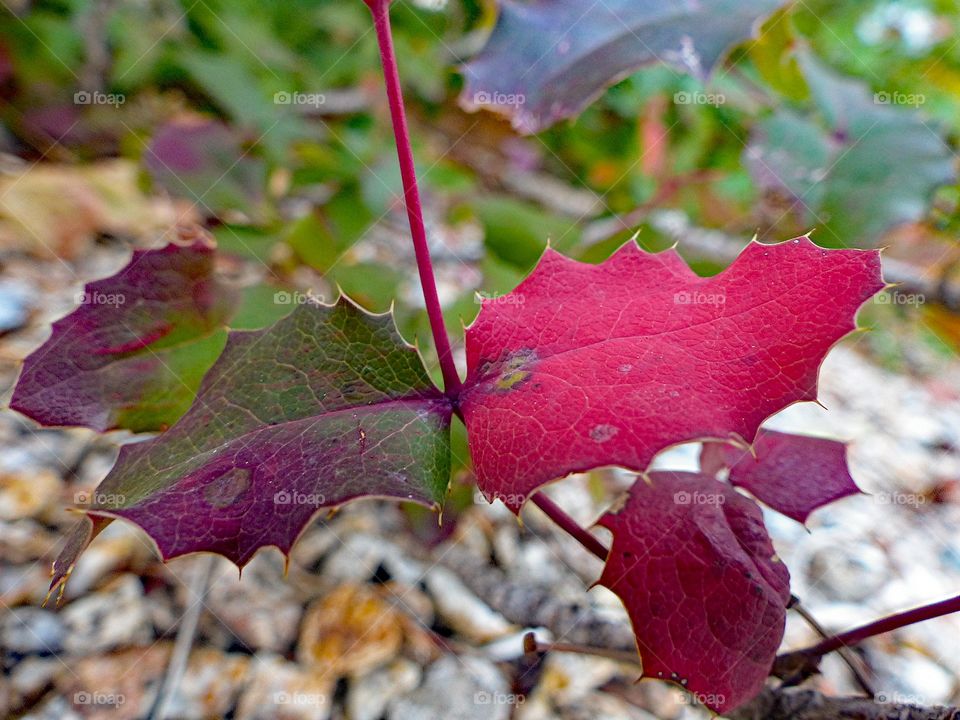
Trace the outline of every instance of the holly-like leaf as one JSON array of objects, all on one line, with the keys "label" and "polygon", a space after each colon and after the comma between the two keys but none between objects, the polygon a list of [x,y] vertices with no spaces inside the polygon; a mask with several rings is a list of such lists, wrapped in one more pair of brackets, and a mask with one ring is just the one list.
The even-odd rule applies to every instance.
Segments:
[{"label": "holly-like leaf", "polygon": [[51,338],[26,358],[10,406],[44,425],[82,425],[100,431],[121,428],[137,431],[159,430],[175,422],[189,408],[203,375],[222,351],[227,336],[224,325],[237,300],[235,293],[214,277],[214,250],[201,238],[182,233],[181,238],[193,240],[186,245],[172,243],[161,249],[135,251],[129,264],[113,276],[87,284],[76,310],[53,324]]},{"label": "holly-like leaf", "polygon": [[263,213],[264,189],[266,185],[266,166],[262,160],[243,148],[239,135],[221,122],[204,119],[187,118],[171,121],[158,129],[143,156],[143,161],[153,180],[174,196],[186,198],[195,204],[204,215],[215,216],[226,210],[242,210],[258,219]]},{"label": "holly-like leaf", "polygon": [[845,443],[818,437],[804,436],[761,429],[751,449],[727,443],[705,443],[700,457],[701,471],[714,476],[722,469],[729,469],[728,481],[733,485],[744,488],[761,501],[775,510],[804,524],[814,510],[835,500],[860,492],[848,470]]},{"label": "holly-like leaf", "polygon": [[261,546],[274,545],[286,553],[318,508],[336,506],[360,496],[384,496],[432,505],[442,500],[450,473],[449,442],[450,402],[433,386],[416,350],[402,341],[390,315],[370,315],[342,297],[333,307],[311,302],[300,304],[292,313],[265,330],[231,332],[223,353],[204,378],[194,405],[176,425],[154,440],[124,446],[115,467],[97,489],[89,512],[96,516],[125,518],[140,525],[155,541],[164,559],[196,551],[216,551],[242,566]]},{"label": "holly-like leaf", "polygon": [[647,0],[611,0],[587,6],[577,0],[499,0],[500,13],[492,35],[483,51],[463,68],[466,82],[460,103],[469,109],[484,107],[511,116],[514,127],[525,133],[537,132],[562,119],[577,115],[608,86],[643,66],[660,60],[704,79],[731,45],[747,37],[760,17],[776,8],[781,0],[701,0],[697,2],[664,3]]},{"label": "holly-like leaf", "polygon": [[886,231],[901,223],[923,219],[936,187],[953,182],[956,176],[954,156],[938,128],[923,117],[916,107],[923,97],[889,92],[872,93],[864,83],[841,76],[824,66],[807,51],[796,55],[820,116],[804,115],[790,109],[780,109],[758,124],[745,155],[745,162],[759,186],[777,199],[775,215],[782,220],[785,202],[804,228],[814,224],[821,230],[818,239],[831,246],[876,246]]},{"label": "holly-like leaf", "polygon": [[613,533],[612,547],[599,583],[618,595],[627,609],[637,638],[644,676],[676,682],[691,692],[698,701],[719,713],[731,709],[754,696],[763,688],[784,633],[786,606],[790,597],[788,568],[776,558],[757,504],[715,479],[695,473],[654,472],[634,482],[624,506],[603,516],[598,523]]},{"label": "holly-like leaf", "polygon": [[729,268],[712,278],[699,278],[673,250],[648,255],[630,241],[601,266],[579,263],[548,249],[535,271],[509,295],[484,301],[480,313],[466,335],[468,376],[461,402],[479,487],[488,498],[500,498],[515,512],[540,485],[574,472],[612,464],[643,472],[658,452],[677,443],[708,438],[752,440],[764,419],[793,402],[816,399],[818,368],[832,344],[855,328],[855,312],[865,300],[882,288],[879,252],[859,250],[824,250],[803,237],[775,245],[749,244]]}]

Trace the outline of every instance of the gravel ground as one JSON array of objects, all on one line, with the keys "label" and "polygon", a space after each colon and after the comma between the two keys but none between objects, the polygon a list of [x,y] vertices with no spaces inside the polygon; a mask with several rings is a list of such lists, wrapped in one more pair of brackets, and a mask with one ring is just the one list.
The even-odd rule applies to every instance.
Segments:
[{"label": "gravel ground", "polygon": [[[625,613],[604,588],[584,589],[599,573],[599,563],[530,508],[521,526],[502,506],[477,505],[461,515],[451,536],[429,546],[413,544],[404,513],[389,502],[358,502],[308,528],[294,551],[287,576],[279,552],[261,551],[241,575],[227,561],[195,555],[160,565],[149,541],[131,525],[115,522],[92,545],[73,572],[61,609],[42,608],[50,564],[75,516],[65,509],[97,484],[110,468],[123,434],[102,438],[83,430],[40,430],[9,410],[0,411],[0,608],[0,716],[35,718],[140,718],[162,697],[170,718],[348,718],[352,720],[603,718],[707,718],[677,690],[655,681],[636,684],[637,666],[597,657],[552,652],[534,666],[522,652],[522,634],[530,628],[544,641],[553,637],[549,628],[533,628],[494,609],[469,580],[479,572],[503,573],[506,581],[573,603],[588,602],[594,615],[625,628]],[[894,374],[873,364],[864,353],[863,335],[855,335],[833,351],[821,371],[821,407],[809,404],[790,407],[770,424],[781,429],[849,439],[853,474],[866,493],[817,511],[807,528],[769,512],[769,527],[804,605],[829,629],[847,628],[888,612],[960,593],[960,367],[938,355],[919,355],[910,374]],[[0,327],[12,331],[0,338],[0,382],[9,389],[16,377],[18,361],[45,338],[50,320],[70,311],[80,281],[109,274],[126,262],[126,249],[115,245],[97,248],[72,267],[58,261],[8,260],[0,284]],[[877,695],[895,701],[929,704],[960,701],[960,618],[951,616],[872,640],[859,651]],[[553,498],[585,524],[599,515],[597,485],[612,493],[629,482],[622,472],[601,472],[592,479],[576,476],[552,487]],[[197,615],[197,633],[181,680],[171,692],[161,691],[182,617]],[[816,684],[828,693],[858,692],[839,658],[830,656]],[[816,639],[810,628],[791,613],[784,647],[800,647]],[[660,459],[662,467],[692,468],[697,450],[685,446]],[[440,275],[460,283],[455,264]]]}]

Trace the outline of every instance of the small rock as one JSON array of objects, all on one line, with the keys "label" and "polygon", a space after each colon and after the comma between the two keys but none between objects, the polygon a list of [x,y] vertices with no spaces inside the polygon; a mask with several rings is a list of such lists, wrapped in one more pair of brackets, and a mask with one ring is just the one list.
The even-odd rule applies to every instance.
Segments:
[{"label": "small rock", "polygon": [[346,698],[347,713],[350,720],[379,720],[384,714],[389,704],[396,698],[414,689],[419,685],[422,675],[420,665],[401,658],[388,665],[352,682]]},{"label": "small rock", "polygon": [[223,562],[211,580],[209,593],[206,603],[216,620],[223,623],[247,648],[283,653],[291,647],[295,639],[302,612],[301,604],[294,596],[293,589],[283,578],[275,557],[259,553],[244,569],[243,575],[239,578],[235,566]]},{"label": "small rock", "polygon": [[84,717],[106,720],[136,720],[145,716],[155,700],[160,680],[168,665],[172,646],[171,642],[159,642],[145,647],[131,648],[112,653],[81,658],[70,663],[70,672],[61,673],[57,679],[57,689],[60,696],[66,698],[71,707]]},{"label": "small rock", "polygon": [[149,608],[144,601],[142,585],[134,575],[123,575],[101,592],[94,593],[72,602],[62,610],[61,615],[66,626],[64,645],[67,652],[74,655],[88,655],[120,647],[147,643],[154,639]]},{"label": "small rock", "polygon": [[315,720],[329,716],[335,684],[332,674],[319,670],[306,669],[272,654],[259,654],[253,657],[235,715],[236,720]]},{"label": "small rock", "polygon": [[544,671],[536,692],[545,694],[559,704],[568,704],[581,701],[596,689],[620,674],[623,670],[621,665],[610,659],[570,653],[550,653],[546,660]]},{"label": "small rock", "polygon": [[[26,518],[20,520],[4,522],[0,521],[0,557],[9,562],[20,564],[32,563],[50,552],[52,546],[61,541],[60,536],[48,530],[36,520]],[[49,562],[44,561],[43,565],[49,569]]]},{"label": "small rock", "polygon": [[508,720],[513,707],[522,702],[522,698],[512,694],[506,680],[494,664],[478,657],[446,655],[428,667],[424,684],[393,703],[388,716],[389,720],[434,720],[438,718],[456,718],[460,720]]},{"label": "small rock", "polygon": [[[590,694],[577,703],[564,707],[559,716],[564,720],[593,720],[598,717],[607,720],[659,720],[654,716],[621,699],[605,693],[596,692]],[[521,713],[517,720],[533,720],[533,717]],[[705,718],[709,716],[705,714],[701,716]]]},{"label": "small rock", "polygon": [[38,605],[43,601],[47,594],[47,588],[49,584],[49,566],[38,563],[32,563],[28,565],[14,565],[0,564],[0,606],[11,607],[26,603]]},{"label": "small rock", "polygon": [[12,670],[10,676],[10,686],[17,701],[21,705],[38,697],[61,674],[68,669],[59,658],[45,658],[29,657],[18,663]]},{"label": "small rock", "polygon": [[21,720],[87,720],[84,716],[78,713],[65,697],[60,696],[56,696],[45,702],[33,709],[28,713],[21,716]]},{"label": "small rock", "polygon": [[16,280],[4,279],[0,281],[0,333],[6,333],[23,327],[28,321],[30,310],[33,304],[31,289],[24,283]]},{"label": "small rock", "polygon": [[16,520],[22,518],[31,518],[40,515],[58,500],[62,482],[56,474],[47,470],[39,470],[29,474],[0,473],[0,520]]},{"label": "small rock", "polygon": [[941,665],[913,649],[903,647],[898,655],[885,658],[877,674],[876,693],[886,695],[886,702],[907,703],[921,705],[937,705],[951,702],[956,678]]},{"label": "small rock", "polygon": [[166,717],[184,720],[201,720],[214,717],[225,717],[235,704],[248,672],[250,661],[248,656],[233,653],[229,654],[210,648],[198,648],[192,652],[184,675],[167,708]]},{"label": "small rock", "polygon": [[344,584],[311,605],[304,617],[297,649],[297,657],[300,662],[329,674],[332,679],[345,674],[362,674],[389,661],[398,654],[403,643],[403,615],[372,586],[366,585]]},{"label": "small rock", "polygon": [[509,633],[514,628],[503,616],[490,608],[468,589],[455,573],[441,566],[436,566],[429,571],[425,578],[427,589],[434,601],[438,615],[453,629],[471,640],[478,642],[486,642]]},{"label": "small rock", "polygon": [[890,575],[890,568],[885,553],[879,548],[866,542],[853,540],[834,533],[822,532],[815,543],[817,547],[810,553],[806,569],[809,582],[827,596],[837,600],[852,602],[863,601],[879,591]]},{"label": "small rock", "polygon": [[54,655],[62,650],[65,632],[65,625],[62,619],[52,612],[33,607],[22,607],[13,609],[4,614],[0,623],[0,645],[8,652],[23,654]]},{"label": "small rock", "polygon": [[408,558],[399,548],[384,537],[363,533],[346,536],[341,547],[332,552],[323,569],[323,574],[325,578],[338,583],[351,582],[364,582],[373,578],[381,567],[387,571],[392,579],[408,585],[416,585],[422,576],[423,568],[416,562]]}]

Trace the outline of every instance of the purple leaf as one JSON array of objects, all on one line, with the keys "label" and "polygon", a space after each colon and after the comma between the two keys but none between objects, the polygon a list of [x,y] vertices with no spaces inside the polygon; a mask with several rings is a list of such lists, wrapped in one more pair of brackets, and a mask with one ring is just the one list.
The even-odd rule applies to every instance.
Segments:
[{"label": "purple leaf", "polygon": [[154,440],[124,446],[115,467],[97,489],[89,512],[97,516],[123,518],[139,524],[155,541],[164,559],[198,551],[218,552],[243,566],[259,547],[274,545],[286,554],[316,511],[364,496],[390,497],[432,505],[445,495],[450,470],[449,427],[452,405],[432,384],[416,350],[402,341],[389,315],[370,315],[342,297],[334,306],[302,303],[288,316],[265,330],[231,332],[223,353],[205,377],[192,408],[175,426]]},{"label": "purple leaf", "polygon": [[51,338],[26,358],[10,406],[44,425],[81,425],[100,431],[123,428],[138,432],[162,429],[176,421],[189,408],[203,375],[221,352],[226,339],[224,324],[237,300],[236,294],[214,278],[214,250],[200,238],[188,245],[172,244],[157,250],[136,250],[127,266],[115,275],[87,284],[76,310],[53,324]]},{"label": "purple leaf", "polygon": [[704,79],[731,45],[749,36],[760,17],[779,6],[779,0],[706,0],[668,3],[645,0],[612,0],[586,5],[579,0],[499,0],[500,16],[486,47],[463,68],[466,82],[460,103],[469,109],[484,107],[511,116],[515,128],[526,133],[539,132],[559,120],[577,115],[608,86],[644,65],[662,61]]},{"label": "purple leaf", "polygon": [[761,429],[753,445],[753,451],[727,443],[705,443],[700,458],[702,472],[713,475],[725,468],[729,469],[729,482],[748,491],[762,502],[779,512],[804,524],[814,510],[835,500],[860,492],[848,469],[845,443],[827,439]]}]

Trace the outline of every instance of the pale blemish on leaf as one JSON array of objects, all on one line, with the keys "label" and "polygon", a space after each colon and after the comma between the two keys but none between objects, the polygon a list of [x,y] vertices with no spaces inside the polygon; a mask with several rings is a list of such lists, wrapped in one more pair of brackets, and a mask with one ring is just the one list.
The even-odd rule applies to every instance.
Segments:
[{"label": "pale blemish on leaf", "polygon": [[616,436],[620,429],[610,424],[598,424],[591,429],[589,434],[591,439],[598,443],[604,443]]},{"label": "pale blemish on leaf", "polygon": [[217,508],[223,508],[232,505],[250,485],[251,471],[245,468],[232,468],[209,482],[203,490],[204,498],[208,505]]},{"label": "pale blemish on leaf", "polygon": [[494,381],[495,388],[499,391],[508,391],[524,381],[530,376],[531,371],[526,367],[538,359],[535,350],[523,348],[512,353],[501,363],[499,377]]}]

